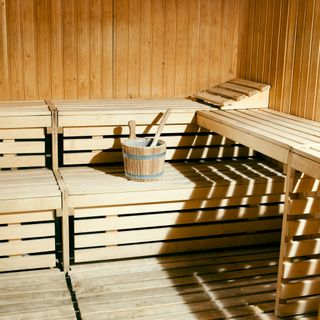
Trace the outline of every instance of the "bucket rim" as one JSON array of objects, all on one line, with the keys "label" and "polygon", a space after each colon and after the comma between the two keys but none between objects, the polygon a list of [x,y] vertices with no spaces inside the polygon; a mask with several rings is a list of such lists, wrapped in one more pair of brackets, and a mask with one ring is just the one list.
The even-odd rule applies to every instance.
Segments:
[{"label": "bucket rim", "polygon": [[154,138],[152,138],[146,137],[148,138],[143,138],[129,139],[125,139],[125,140],[121,142],[121,144],[127,147],[132,147],[140,149],[160,149],[164,147],[166,147],[166,142],[163,140],[158,140],[159,145],[153,147],[147,146],[139,146],[131,145],[127,144],[127,142],[135,140],[140,141],[150,141]]}]

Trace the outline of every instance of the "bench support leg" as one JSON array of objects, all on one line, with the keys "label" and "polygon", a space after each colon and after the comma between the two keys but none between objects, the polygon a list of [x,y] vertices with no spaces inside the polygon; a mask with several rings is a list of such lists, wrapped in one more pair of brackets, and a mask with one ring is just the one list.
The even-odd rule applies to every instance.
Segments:
[{"label": "bench support leg", "polygon": [[277,280],[277,287],[275,305],[275,312],[276,316],[280,316],[280,301],[284,268],[284,262],[286,255],[286,248],[287,250],[286,241],[286,232],[287,228],[288,216],[290,209],[290,194],[294,187],[294,179],[296,171],[291,167],[292,157],[292,151],[290,150],[288,155],[288,159],[286,169],[285,195],[285,204],[283,218],[282,223],[281,242],[280,249],[279,262]]},{"label": "bench support leg", "polygon": [[68,193],[66,190],[63,192],[62,199],[62,239],[63,247],[62,245],[63,253],[63,269],[66,274],[69,271],[70,267],[70,256],[69,225],[69,211],[68,207],[69,197]]}]

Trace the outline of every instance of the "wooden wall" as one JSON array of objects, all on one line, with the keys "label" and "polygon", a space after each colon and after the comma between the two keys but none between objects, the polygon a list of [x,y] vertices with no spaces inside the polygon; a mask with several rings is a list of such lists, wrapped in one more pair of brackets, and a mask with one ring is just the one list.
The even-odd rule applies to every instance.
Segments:
[{"label": "wooden wall", "polygon": [[320,0],[243,0],[241,3],[240,26],[238,66],[238,74],[244,78],[268,83],[272,85],[270,104],[272,108],[288,113],[320,121],[320,14]]},{"label": "wooden wall", "polygon": [[186,96],[200,89],[234,77],[237,66],[238,23],[240,0],[55,0],[0,0],[0,100],[34,99],[43,98],[84,98],[161,97]]}]

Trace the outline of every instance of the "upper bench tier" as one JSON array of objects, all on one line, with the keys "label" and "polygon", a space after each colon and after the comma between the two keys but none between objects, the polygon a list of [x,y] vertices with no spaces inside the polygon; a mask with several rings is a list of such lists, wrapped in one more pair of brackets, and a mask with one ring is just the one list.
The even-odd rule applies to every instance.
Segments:
[{"label": "upper bench tier", "polygon": [[191,100],[183,99],[132,99],[111,99],[109,100],[77,100],[71,101],[56,100],[52,102],[56,106],[59,115],[58,124],[59,127],[105,126],[120,125],[127,125],[129,120],[135,119],[139,125],[147,125],[159,123],[161,119],[158,115],[169,108],[173,109],[167,122],[168,124],[187,123],[195,122],[195,111],[209,109],[209,107]]},{"label": "upper bench tier", "polygon": [[[319,163],[319,146],[317,150],[312,146],[320,144],[320,123],[308,120],[268,109],[236,110],[215,110],[203,110],[197,112],[197,121],[198,125],[232,139],[268,156],[284,163],[288,163],[288,158],[289,152],[293,150],[293,154],[298,154],[302,155],[306,158],[312,159]],[[299,167],[292,166],[300,172]]]}]

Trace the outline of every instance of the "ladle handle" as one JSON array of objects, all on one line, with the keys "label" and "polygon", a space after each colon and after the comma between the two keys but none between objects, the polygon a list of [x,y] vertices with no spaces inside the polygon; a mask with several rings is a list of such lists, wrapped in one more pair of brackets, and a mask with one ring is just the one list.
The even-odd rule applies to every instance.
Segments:
[{"label": "ladle handle", "polygon": [[136,122],[134,120],[130,120],[128,123],[129,129],[129,139],[132,140],[136,139]]},{"label": "ladle handle", "polygon": [[155,136],[150,146],[151,147],[152,147],[156,146],[160,136],[162,132],[165,125],[166,121],[170,114],[171,110],[169,109],[167,109],[167,110],[162,118],[158,128],[156,132]]}]

